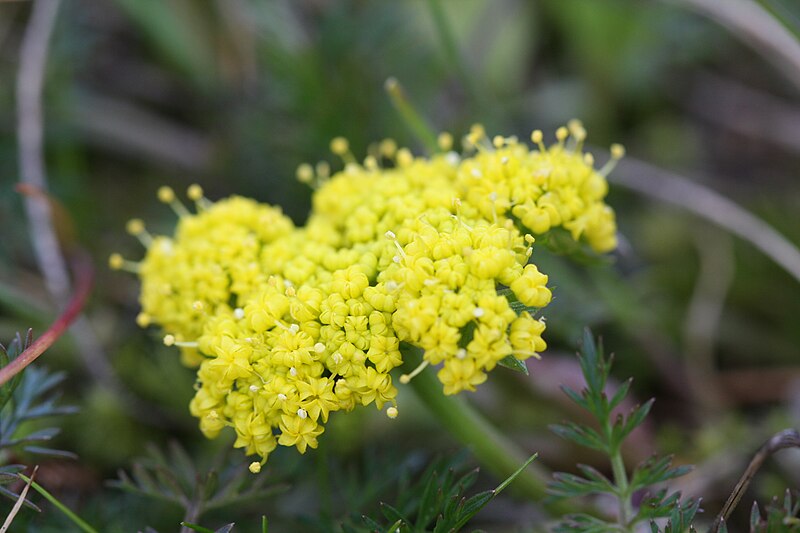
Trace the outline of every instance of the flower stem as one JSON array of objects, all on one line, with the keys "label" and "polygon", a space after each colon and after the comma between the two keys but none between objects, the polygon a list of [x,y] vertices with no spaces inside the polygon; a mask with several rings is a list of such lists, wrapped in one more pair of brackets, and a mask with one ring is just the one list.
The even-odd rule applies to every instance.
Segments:
[{"label": "flower stem", "polygon": [[88,524],[41,486],[37,483],[26,476],[22,474],[17,474],[21,479],[27,483],[58,509],[67,517],[82,531],[86,533],[98,533],[97,530]]},{"label": "flower stem", "polygon": [[468,95],[474,102],[478,100],[478,93],[460,52],[453,32],[448,22],[447,17],[441,4],[440,0],[428,0],[427,4],[443,46],[448,61],[455,69]]},{"label": "flower stem", "polygon": [[633,532],[630,522],[634,515],[631,500],[631,492],[626,470],[620,449],[617,447],[610,456],[614,480],[618,491],[617,495],[619,500],[619,516],[618,520],[622,531]]},{"label": "flower stem", "polygon": [[[470,447],[477,459],[492,473],[502,479],[511,475],[526,461],[530,454],[523,451],[483,417],[461,397],[443,395],[441,384],[430,369],[426,369],[409,382],[417,396],[448,431],[460,441]],[[540,500],[545,496],[546,482],[550,473],[541,465],[533,463],[519,475],[512,486],[520,493],[534,500]],[[406,372],[417,367],[421,359],[421,352],[417,347],[404,346],[403,353],[405,362],[403,368]],[[559,504],[548,504],[550,508]]]},{"label": "flower stem", "polygon": [[438,146],[436,137],[431,128],[420,114],[409,101],[399,82],[396,78],[388,78],[385,83],[385,90],[395,108],[403,121],[406,125],[423,145],[430,154],[438,153]]}]

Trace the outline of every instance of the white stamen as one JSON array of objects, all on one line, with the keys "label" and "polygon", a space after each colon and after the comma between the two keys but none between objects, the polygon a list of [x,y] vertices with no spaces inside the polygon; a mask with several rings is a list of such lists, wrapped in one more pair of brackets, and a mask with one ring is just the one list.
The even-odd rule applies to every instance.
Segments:
[{"label": "white stamen", "polygon": [[462,360],[467,356],[467,352],[466,349],[462,348],[460,348],[456,353],[456,358]]},{"label": "white stamen", "polygon": [[302,419],[306,419],[308,415],[306,411],[304,409],[300,408],[297,411],[297,415]]},{"label": "white stamen", "polygon": [[245,314],[244,310],[241,308],[235,308],[233,312],[233,316],[238,320],[240,320],[244,318]]},{"label": "white stamen", "polygon": [[317,353],[321,353],[325,351],[326,346],[322,343],[319,343],[319,342],[314,345],[314,351]]},{"label": "white stamen", "polygon": [[473,311],[473,315],[475,318],[479,318],[483,316],[484,316],[485,312],[481,307],[476,307]]}]

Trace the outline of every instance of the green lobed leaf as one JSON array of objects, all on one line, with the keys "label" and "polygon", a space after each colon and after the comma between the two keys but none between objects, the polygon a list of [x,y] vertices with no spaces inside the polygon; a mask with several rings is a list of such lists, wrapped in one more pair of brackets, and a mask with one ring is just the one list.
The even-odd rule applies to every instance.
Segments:
[{"label": "green lobed leaf", "polygon": [[655,400],[651,399],[643,404],[632,409],[627,417],[619,416],[616,421],[612,429],[612,438],[610,444],[612,448],[619,446],[624,439],[637,427],[642,423],[648,414]]},{"label": "green lobed leaf", "polygon": [[604,438],[596,431],[590,428],[574,423],[569,422],[565,424],[553,425],[549,426],[551,430],[559,436],[565,439],[570,440],[582,446],[598,450],[604,452],[608,452],[609,448]]},{"label": "green lobed leaf", "polygon": [[609,410],[615,409],[624,399],[628,393],[633,380],[634,379],[630,378],[622,383],[612,398],[608,403]]},{"label": "green lobed leaf", "polygon": [[565,385],[561,385],[560,387],[563,392],[575,403],[580,406],[590,411],[590,408],[586,396],[586,392],[585,388],[583,396]]},{"label": "green lobed leaf", "polygon": [[199,533],[216,533],[215,531],[205,527],[195,524],[187,522],[181,522],[180,525],[188,528]]},{"label": "green lobed leaf", "polygon": [[687,465],[671,468],[672,456],[658,457],[654,456],[640,463],[634,470],[631,476],[630,484],[636,490],[685,475],[692,470],[692,467]]},{"label": "green lobed leaf", "polygon": [[564,521],[559,524],[553,529],[554,533],[608,533],[618,529],[615,524],[611,523],[596,517],[584,514],[572,514],[564,517]]},{"label": "green lobed leaf", "polygon": [[499,361],[497,364],[504,367],[512,370],[529,376],[529,372],[526,363],[523,361],[518,359],[512,355],[508,355]]},{"label": "green lobed leaf", "polygon": [[401,521],[409,524],[409,520],[402,515],[398,510],[389,504],[382,502],[380,506],[381,511],[385,518],[386,518],[390,521]]},{"label": "green lobed leaf", "polygon": [[755,531],[759,525],[761,521],[761,516],[757,500],[756,502],[755,500],[751,508],[750,517],[750,531]]}]

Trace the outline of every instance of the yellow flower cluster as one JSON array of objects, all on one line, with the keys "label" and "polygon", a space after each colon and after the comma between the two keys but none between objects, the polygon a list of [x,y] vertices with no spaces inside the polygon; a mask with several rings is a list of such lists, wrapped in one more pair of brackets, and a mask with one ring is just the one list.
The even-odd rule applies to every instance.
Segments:
[{"label": "yellow flower cluster", "polygon": [[[396,388],[390,372],[403,363],[403,342],[423,350],[423,364],[398,379],[404,384],[429,365],[436,366],[445,395],[475,389],[498,363],[511,356],[523,361],[545,349],[543,320],[533,316],[552,299],[547,277],[530,261],[535,237],[560,226],[600,253],[616,247],[614,213],[604,202],[608,166],[596,172],[590,155],[581,152],[585,131],[577,121],[557,131],[557,143],[545,148],[540,131],[533,132],[534,150],[513,138],[488,139],[480,126],[464,138],[465,153],[444,152],[422,159],[386,140],[361,165],[356,162],[343,138],[334,140],[331,149],[345,161],[345,168],[331,177],[325,165],[299,167],[298,178],[315,186],[312,214],[304,227],[296,227],[276,208],[235,196],[211,204],[196,185],[187,194],[198,206],[192,215],[166,187],[158,195],[180,215],[174,237],[152,237],[136,219],[127,228],[147,246],[146,258],[136,265],[113,254],[111,266],[136,270],[142,281],[140,325],[158,324],[166,334],[165,343],[180,346],[186,363],[199,365],[197,392],[189,407],[205,435],[213,438],[225,427],[232,427],[238,437],[234,445],[262,458],[250,467],[256,472],[277,445],[314,448],[331,412],[373,404],[396,417]],[[449,150],[450,139],[443,137],[442,146]],[[615,146],[612,162],[622,155]]]}]

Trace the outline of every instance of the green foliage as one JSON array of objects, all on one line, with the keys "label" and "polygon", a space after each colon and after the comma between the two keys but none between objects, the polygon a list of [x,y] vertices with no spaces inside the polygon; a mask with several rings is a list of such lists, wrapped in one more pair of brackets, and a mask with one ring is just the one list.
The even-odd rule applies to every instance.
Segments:
[{"label": "green foliage", "polygon": [[[649,521],[654,532],[660,531],[653,520],[667,518],[669,522],[664,531],[684,531],[698,510],[699,501],[690,500],[682,503],[679,493],[670,493],[665,489],[654,493],[650,487],[686,474],[691,467],[672,467],[670,457],[653,457],[639,464],[629,477],[622,460],[621,445],[634,429],[641,425],[650,410],[653,400],[632,409],[628,415],[614,414],[629,392],[631,380],[625,381],[609,399],[605,391],[613,359],[605,359],[601,345],[596,345],[588,328],[584,333],[582,348],[578,356],[586,387],[579,393],[567,387],[561,388],[571,400],[592,414],[598,425],[597,429],[574,423],[567,423],[551,427],[555,433],[582,446],[597,450],[609,456],[613,473],[613,480],[589,465],[577,465],[581,474],[555,473],[548,491],[552,498],[559,499],[601,494],[609,494],[619,502],[619,512],[616,520],[612,522],[585,514],[568,515],[554,530],[561,533],[620,531],[634,531],[636,524]],[[639,491],[648,491],[637,512],[633,511],[632,496]]]},{"label": "green foliage", "polygon": [[266,485],[268,478],[267,474],[252,475],[246,465],[240,462],[228,464],[228,450],[219,452],[208,467],[199,468],[183,447],[176,442],[171,442],[167,454],[152,444],[147,448],[147,456],[134,461],[129,474],[122,470],[118,473],[119,479],[110,483],[113,487],[173,504],[185,509],[187,522],[194,522],[207,511],[223,507],[243,504],[266,498],[286,488],[279,485]]},{"label": "green foliage", "polygon": [[182,522],[181,525],[199,533],[230,533],[233,529],[236,523],[227,524],[215,530],[212,530],[199,525],[186,522]]},{"label": "green foliage", "polygon": [[[182,522],[181,525],[193,531],[200,533],[229,533],[233,531],[235,523],[227,524],[215,530],[212,530],[199,525],[186,522]],[[262,524],[261,533],[267,533],[267,521],[266,517],[262,517]]]},{"label": "green foliage", "polygon": [[[53,391],[65,378],[65,373],[51,373],[45,369],[30,365],[22,372],[16,375],[0,388],[0,457],[2,462],[6,462],[9,452],[24,453],[42,456],[75,458],[73,453],[48,447],[47,443],[60,433],[60,429],[56,427],[40,427],[35,421],[45,418],[62,416],[77,413],[76,407],[57,405],[61,395]],[[32,333],[29,329],[24,341],[18,333],[8,347],[0,345],[0,367],[4,367],[26,349],[32,343]],[[19,473],[26,469],[24,465],[16,464],[0,465],[0,494],[14,500],[18,500],[18,495],[4,486],[20,479]],[[33,509],[39,510],[37,506],[26,500],[24,504]]]},{"label": "green foliage", "polygon": [[477,468],[463,474],[460,464],[462,459],[440,459],[431,463],[416,483],[403,488],[399,494],[397,502],[393,505],[381,503],[382,518],[362,517],[362,525],[343,525],[344,533],[357,533],[366,530],[372,532],[423,533],[427,532],[440,533],[459,531],[482,509],[510,484],[537,456],[533,455],[518,470],[493,490],[484,491],[467,498],[464,493],[473,485],[478,475]]},{"label": "green foliage", "polygon": [[776,498],[771,501],[766,507],[763,516],[757,502],[753,503],[750,516],[750,533],[762,533],[783,532],[787,533],[800,531],[800,502],[797,498],[797,493],[793,495],[791,491],[787,489],[781,502]]}]

